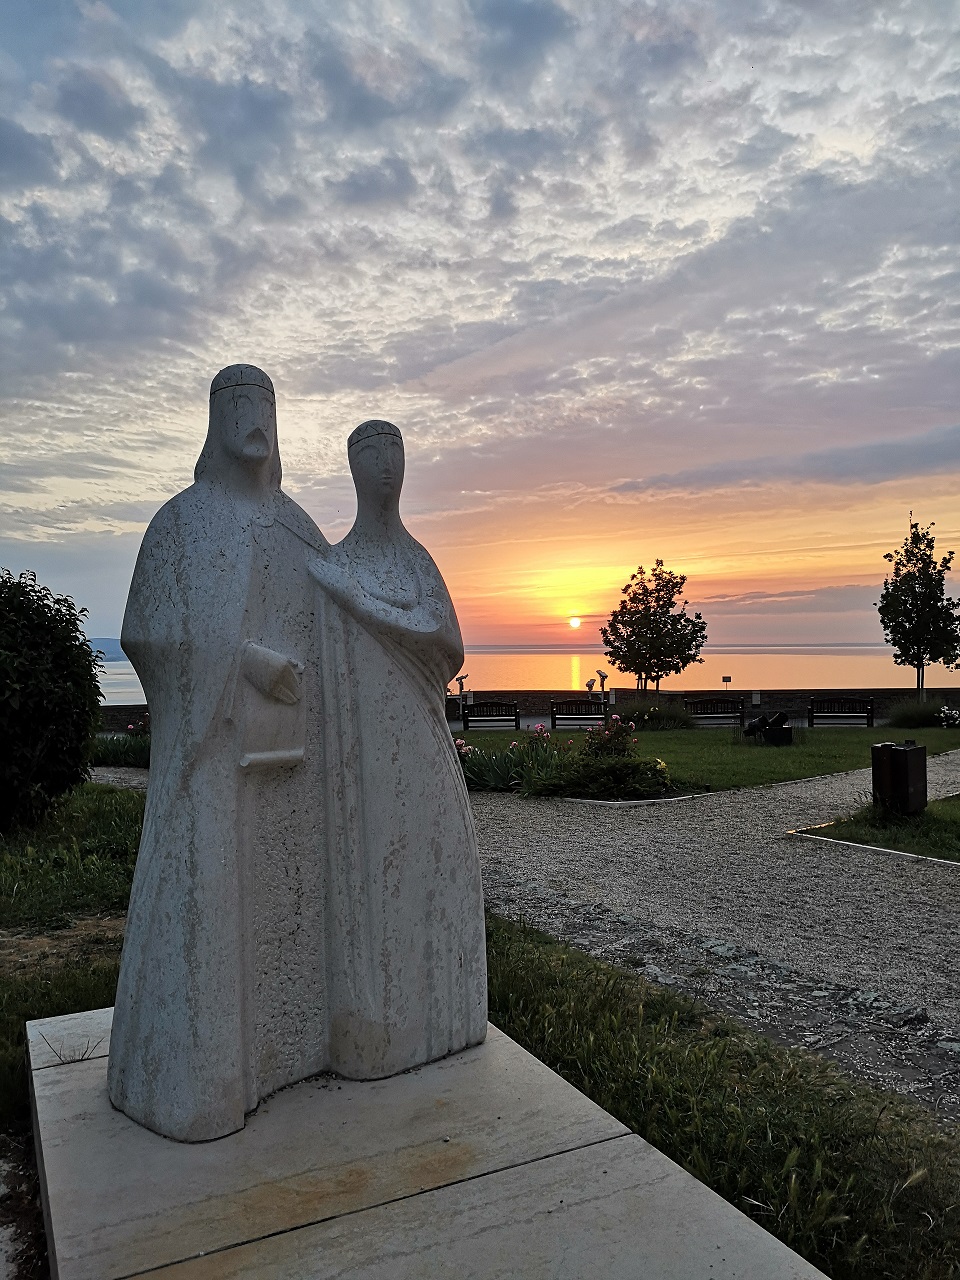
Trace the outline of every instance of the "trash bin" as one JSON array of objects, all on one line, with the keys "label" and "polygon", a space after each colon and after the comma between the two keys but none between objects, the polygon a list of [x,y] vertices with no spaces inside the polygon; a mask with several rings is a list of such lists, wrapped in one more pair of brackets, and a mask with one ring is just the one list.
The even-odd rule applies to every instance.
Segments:
[{"label": "trash bin", "polygon": [[892,813],[908,815],[922,812],[927,804],[926,747],[909,740],[901,744],[891,743],[874,744],[871,749],[873,793],[874,804]]}]

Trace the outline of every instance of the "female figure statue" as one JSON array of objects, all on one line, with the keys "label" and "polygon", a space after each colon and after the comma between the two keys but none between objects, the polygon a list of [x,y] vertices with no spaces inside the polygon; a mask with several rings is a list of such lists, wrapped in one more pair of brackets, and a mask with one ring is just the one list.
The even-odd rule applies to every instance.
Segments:
[{"label": "female figure statue", "polygon": [[348,439],[348,454],[359,507],[353,528],[341,543],[311,560],[310,572],[325,590],[317,607],[326,685],[326,834],[329,864],[327,924],[330,1069],[360,1079],[387,1076],[482,1041],[486,1032],[486,977],[483,902],[475,833],[462,774],[445,716],[445,688],[462,664],[463,649],[454,607],[433,558],[404,528],[398,511],[405,459],[400,432],[390,422],[370,421],[359,426]]},{"label": "female figure statue", "polygon": [[313,588],[306,562],[328,545],[307,515],[281,491],[274,394],[269,377],[250,365],[223,369],[211,386],[209,429],[192,486],[165,504],[149,526],[137,562],[123,623],[122,644],[143,683],[152,720],[151,769],[143,833],[131,897],[112,1032],[108,1079],[112,1104],[151,1130],[185,1141],[213,1139],[238,1129],[262,1096],[327,1066],[327,1008],[323,927],[324,869],[313,852],[322,836],[322,735]]}]

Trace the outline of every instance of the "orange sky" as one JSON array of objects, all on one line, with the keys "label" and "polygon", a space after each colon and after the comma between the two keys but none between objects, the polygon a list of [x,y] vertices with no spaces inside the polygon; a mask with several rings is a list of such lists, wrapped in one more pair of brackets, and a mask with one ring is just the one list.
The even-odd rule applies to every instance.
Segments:
[{"label": "orange sky", "polygon": [[[588,642],[619,601],[621,589],[641,561],[648,567],[659,556],[673,571],[687,574],[686,595],[708,621],[708,640],[715,643],[877,641],[883,637],[872,605],[887,568],[882,557],[902,540],[907,526],[911,484],[895,481],[856,489],[811,484],[724,491],[703,495],[668,495],[641,500],[531,496],[458,516],[412,520],[411,525],[439,562],[454,595],[466,640],[475,644]],[[955,476],[924,483],[924,500],[915,513],[924,522],[935,517],[938,546],[960,548],[960,509]],[[582,628],[574,635],[567,622],[572,614],[582,618]],[[960,577],[952,588],[960,595]]]}]

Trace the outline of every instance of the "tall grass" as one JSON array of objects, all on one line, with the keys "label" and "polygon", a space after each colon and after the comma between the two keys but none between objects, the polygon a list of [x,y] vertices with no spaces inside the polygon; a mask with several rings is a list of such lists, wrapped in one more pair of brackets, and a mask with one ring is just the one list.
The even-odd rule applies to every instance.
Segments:
[{"label": "tall grass", "polygon": [[0,839],[0,926],[63,927],[75,912],[125,911],[140,837],[145,797],[143,793],[86,783],[59,800],[36,828],[18,831]]},{"label": "tall grass", "polygon": [[488,935],[491,1019],[525,1048],[734,1205],[837,1280],[943,1280],[960,1275],[960,1139],[943,1133],[920,1108],[845,1078],[819,1058],[784,1049],[726,1019],[709,1016],[692,1001],[650,986],[637,976],[608,967],[524,927],[491,918]]},{"label": "tall grass", "polygon": [[89,764],[95,767],[116,767],[149,768],[151,739],[149,734],[99,734],[92,740],[89,749]]}]

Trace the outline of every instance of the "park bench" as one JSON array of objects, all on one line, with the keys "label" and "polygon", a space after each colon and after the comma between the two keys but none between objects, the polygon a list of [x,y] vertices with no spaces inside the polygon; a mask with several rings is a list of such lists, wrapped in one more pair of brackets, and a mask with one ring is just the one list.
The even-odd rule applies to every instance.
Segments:
[{"label": "park bench", "polygon": [[468,704],[463,707],[463,728],[465,732],[474,726],[474,721],[482,721],[483,728],[509,728],[520,729],[520,715],[518,702],[501,702],[487,701]]},{"label": "park bench", "polygon": [[813,728],[817,719],[833,721],[864,717],[866,726],[874,727],[874,699],[843,696],[812,698],[808,706],[808,727]]},{"label": "park bench", "polygon": [[706,724],[736,724],[743,728],[745,724],[744,698],[740,697],[710,698],[683,700],[684,710],[698,722]]},{"label": "park bench", "polygon": [[551,700],[551,729],[555,731],[562,726],[574,727],[587,723],[592,726],[606,723],[609,709],[606,703],[597,699],[574,699],[562,701]]}]

